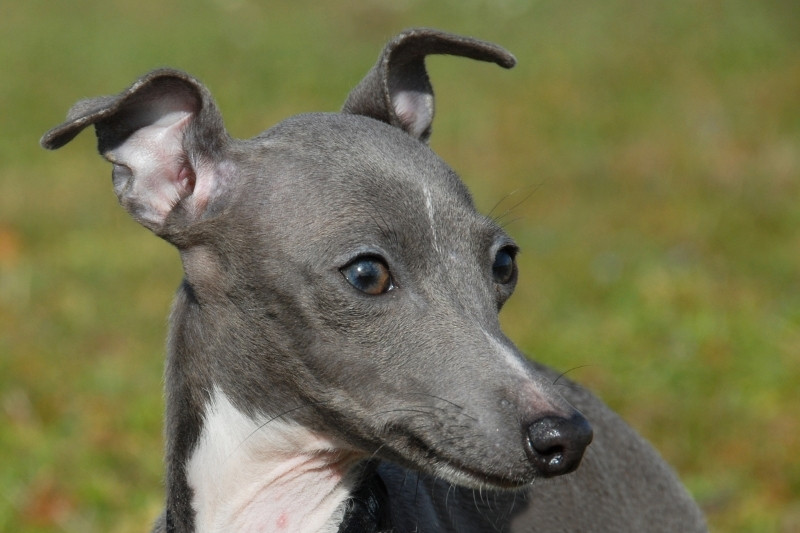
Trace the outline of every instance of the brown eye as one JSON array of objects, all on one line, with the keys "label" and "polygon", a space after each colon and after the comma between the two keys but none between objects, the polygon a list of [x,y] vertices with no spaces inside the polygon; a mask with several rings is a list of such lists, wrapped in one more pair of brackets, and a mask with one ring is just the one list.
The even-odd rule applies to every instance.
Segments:
[{"label": "brown eye", "polygon": [[340,270],[347,281],[354,287],[365,294],[372,295],[378,295],[386,293],[393,288],[391,276],[388,268],[382,258],[370,256],[364,256],[357,258]]},{"label": "brown eye", "polygon": [[513,281],[516,273],[515,257],[516,253],[515,249],[507,246],[499,250],[496,255],[492,267],[492,274],[493,278],[496,283],[505,285]]}]

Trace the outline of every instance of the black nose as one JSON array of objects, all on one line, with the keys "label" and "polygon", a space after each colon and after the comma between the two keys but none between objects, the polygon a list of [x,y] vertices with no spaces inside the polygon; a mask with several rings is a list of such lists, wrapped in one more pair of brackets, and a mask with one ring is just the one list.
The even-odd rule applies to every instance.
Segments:
[{"label": "black nose", "polygon": [[551,477],[568,473],[576,469],[579,465],[585,450],[593,438],[593,431],[587,420],[579,414],[575,414],[569,419],[556,416],[547,416],[533,422],[528,428],[526,442],[526,451],[530,460],[542,476]]}]

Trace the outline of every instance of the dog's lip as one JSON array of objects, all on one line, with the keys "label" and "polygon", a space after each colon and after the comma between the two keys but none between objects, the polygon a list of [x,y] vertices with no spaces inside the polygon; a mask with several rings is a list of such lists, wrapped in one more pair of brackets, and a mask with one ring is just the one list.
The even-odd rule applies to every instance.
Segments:
[{"label": "dog's lip", "polygon": [[459,475],[464,476],[481,486],[490,486],[502,489],[518,489],[530,484],[533,480],[533,475],[528,473],[518,476],[508,476],[490,473],[467,466],[462,462],[438,451],[423,439],[412,433],[403,434],[406,445],[411,453],[402,453],[392,447],[388,447],[397,455],[419,467],[425,468],[441,478],[441,470],[448,469],[455,471]]},{"label": "dog's lip", "polygon": [[489,474],[465,467],[459,463],[445,458],[444,460],[449,467],[453,468],[475,480],[482,485],[490,485],[502,489],[517,489],[530,484],[532,480],[517,478],[511,478],[499,475]]}]

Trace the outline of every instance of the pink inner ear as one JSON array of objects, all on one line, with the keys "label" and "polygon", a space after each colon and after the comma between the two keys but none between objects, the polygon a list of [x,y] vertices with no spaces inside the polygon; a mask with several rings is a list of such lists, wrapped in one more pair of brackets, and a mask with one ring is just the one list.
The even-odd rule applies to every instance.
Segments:
[{"label": "pink inner ear", "polygon": [[123,143],[104,155],[110,162],[123,165],[131,170],[129,179],[115,184],[115,190],[122,204],[143,224],[153,229],[161,226],[174,207],[182,200],[192,194],[196,186],[196,175],[188,160],[183,144],[184,131],[194,115],[190,112],[185,110],[176,110],[165,113],[152,123],[133,132]]},{"label": "pink inner ear", "polygon": [[177,180],[178,184],[183,190],[181,197],[189,196],[194,191],[196,180],[196,175],[192,168],[187,163],[182,166],[178,174],[178,178]]},{"label": "pink inner ear", "polygon": [[392,103],[395,112],[398,118],[407,131],[413,136],[419,138],[427,129],[430,125],[433,118],[433,96],[428,93],[418,91],[406,90],[395,93],[392,97]]}]

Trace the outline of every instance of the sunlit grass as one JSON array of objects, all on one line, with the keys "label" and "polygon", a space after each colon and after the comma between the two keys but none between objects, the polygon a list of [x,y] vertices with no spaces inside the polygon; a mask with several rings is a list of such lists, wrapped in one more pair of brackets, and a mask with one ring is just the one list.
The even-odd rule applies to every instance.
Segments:
[{"label": "sunlit grass", "polygon": [[0,139],[0,452],[0,531],[143,531],[161,508],[162,349],[170,298],[181,277],[177,253],[131,221],[115,202],[107,167],[95,154],[91,133],[54,155],[38,148],[37,140],[77,98],[118,91],[147,69],[168,64],[189,70],[211,86],[233,135],[250,136],[294,112],[338,109],[349,88],[368,70],[386,39],[408,25],[434,26],[498,41],[516,53],[520,64],[511,72],[462,60],[431,58],[429,64],[438,99],[432,146],[465,177],[483,211],[495,210],[521,245],[521,284],[502,315],[508,335],[534,357],[589,385],[658,447],[704,506],[715,531],[792,531],[800,529],[800,401],[800,103],[800,42],[798,9],[792,2],[531,2],[523,0],[447,2],[273,2],[267,5],[241,0],[194,2],[82,2],[19,2],[0,9],[0,103],[4,134]]}]

